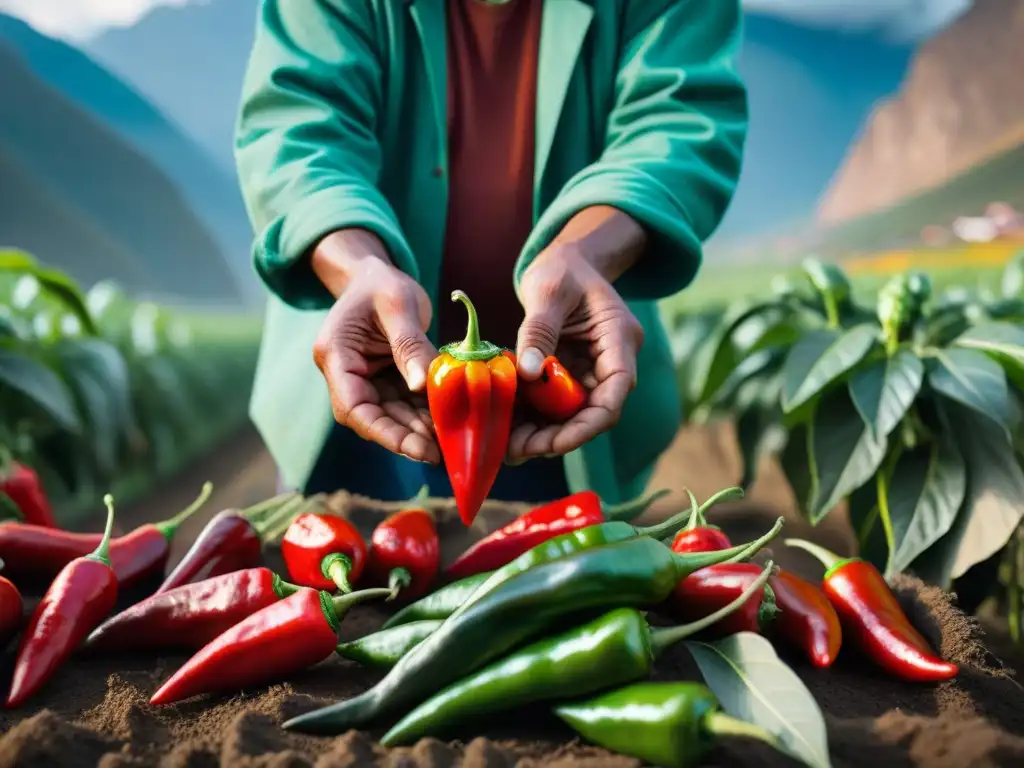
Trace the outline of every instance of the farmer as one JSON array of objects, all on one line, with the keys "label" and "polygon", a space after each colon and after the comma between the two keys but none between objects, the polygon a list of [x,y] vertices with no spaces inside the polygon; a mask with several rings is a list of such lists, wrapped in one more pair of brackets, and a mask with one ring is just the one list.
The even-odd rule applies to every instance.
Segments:
[{"label": "farmer", "polygon": [[427,482],[435,496],[451,494],[426,409],[424,378],[439,345],[465,336],[466,310],[448,299],[453,289],[463,289],[477,305],[484,339],[516,350],[522,379],[536,378],[545,355],[582,362],[589,406],[563,426],[516,425],[492,497],[510,500],[547,500],[589,487],[611,503],[640,493],[682,419],[671,354],[655,302],[688,286],[699,267],[702,243],[718,225],[737,183],[747,119],[746,93],[736,70],[741,18],[738,0],[262,0],[235,140],[242,190],[256,230],[254,265],[271,293],[251,411],[287,486],[309,493],[344,489],[382,499],[406,499]]}]

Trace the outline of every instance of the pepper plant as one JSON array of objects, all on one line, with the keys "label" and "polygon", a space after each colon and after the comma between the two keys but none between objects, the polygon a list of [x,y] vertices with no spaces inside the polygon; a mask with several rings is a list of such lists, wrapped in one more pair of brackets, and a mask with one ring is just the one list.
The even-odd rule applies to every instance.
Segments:
[{"label": "pepper plant", "polygon": [[895,276],[879,291],[873,307],[860,303],[840,267],[811,260],[803,264],[807,287],[776,284],[772,298],[731,308],[691,363],[688,394],[704,414],[727,413],[734,417],[744,460],[744,484],[752,481],[759,455],[777,453],[803,514],[815,524],[845,501],[864,556],[889,575],[908,570],[943,587],[1004,550],[1024,516],[1024,474],[1020,461],[1024,407],[1024,303],[1014,294],[1024,283],[1006,276],[1003,296],[967,295],[932,298],[928,275],[913,272]]}]

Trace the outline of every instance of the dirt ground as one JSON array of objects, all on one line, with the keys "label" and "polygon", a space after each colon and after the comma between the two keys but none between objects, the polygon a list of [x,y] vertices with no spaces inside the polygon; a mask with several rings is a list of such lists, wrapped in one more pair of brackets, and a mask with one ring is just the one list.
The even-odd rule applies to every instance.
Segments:
[{"label": "dirt ground", "polygon": [[[368,688],[379,676],[336,658],[286,682],[225,697],[198,699],[158,710],[147,705],[150,694],[186,657],[143,654],[72,661],[35,700],[18,712],[0,712],[0,766],[204,767],[261,768],[358,766],[489,767],[627,768],[639,762],[581,744],[559,725],[525,714],[501,726],[482,724],[456,742],[425,739],[410,749],[383,750],[374,740],[381,732],[353,732],[331,739],[288,734],[276,726],[284,719]],[[909,615],[944,657],[962,665],[958,679],[941,684],[916,686],[894,682],[844,651],[834,668],[822,672],[787,656],[825,711],[834,766],[953,768],[1024,765],[1024,694],[1012,668],[989,650],[1008,648],[1001,633],[988,637],[978,623],[959,612],[942,591],[905,578],[896,587]],[[215,482],[215,493],[206,511],[183,528],[171,559],[179,557],[209,516],[224,507],[248,505],[275,494],[274,467],[253,432],[247,432],[225,445],[215,458],[156,491],[152,501],[119,511],[123,528],[169,516],[189,503],[205,479]],[[678,508],[688,484],[700,499],[736,481],[739,469],[729,427],[684,430],[663,459],[651,486],[672,488],[674,495],[647,516],[650,521]],[[807,536],[845,555],[853,546],[843,516],[835,514],[815,530],[795,518],[791,495],[777,467],[767,462],[749,499],[717,508],[713,519],[737,542],[757,537],[779,513],[789,517],[785,535]],[[706,765],[746,767],[796,765],[759,744],[733,739],[716,748]],[[494,502],[484,509],[482,525],[469,531],[443,513],[441,531],[449,558],[473,537],[509,519],[518,509]],[[339,494],[331,505],[368,531],[389,507]],[[658,679],[698,679],[696,668],[684,648],[664,655],[656,670]],[[344,638],[372,632],[387,616],[379,607],[360,606],[345,619]],[[772,555],[780,565],[813,579],[822,569],[803,554],[777,546]],[[272,550],[267,564],[280,564]],[[4,675],[12,659],[8,649]]]}]

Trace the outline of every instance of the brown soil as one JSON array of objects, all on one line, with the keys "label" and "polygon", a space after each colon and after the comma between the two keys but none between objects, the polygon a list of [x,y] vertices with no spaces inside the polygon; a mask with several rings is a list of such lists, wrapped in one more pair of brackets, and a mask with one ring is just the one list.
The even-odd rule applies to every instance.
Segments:
[{"label": "brown soil", "polygon": [[[158,710],[147,705],[148,697],[185,657],[142,655],[71,661],[24,710],[0,713],[0,766],[202,767],[217,766],[276,768],[307,766],[496,766],[627,767],[639,762],[582,744],[559,726],[535,715],[522,715],[507,724],[478,726],[457,742],[425,740],[408,749],[384,750],[373,740],[380,732],[353,732],[331,739],[288,734],[276,726],[285,718],[366,689],[378,675],[336,658],[286,682],[225,697],[199,699]],[[951,768],[1024,765],[1024,694],[1012,671],[987,648],[1009,649],[1001,637],[989,641],[980,624],[959,612],[942,591],[905,577],[895,587],[910,617],[945,657],[962,665],[958,679],[932,687],[897,683],[845,652],[832,670],[814,671],[798,658],[788,658],[825,711],[834,765]],[[209,510],[251,503],[274,493],[273,466],[250,432],[227,445],[215,463],[184,474],[155,496],[162,501],[122,512],[125,527],[168,516],[189,502],[208,472],[219,488]],[[767,462],[750,499],[718,510],[714,519],[736,542],[756,536],[779,514],[788,515],[787,535],[809,536],[843,554],[850,551],[849,534],[839,514],[812,531],[792,514],[792,500],[777,468]],[[700,499],[736,478],[735,453],[728,427],[684,431],[664,460],[651,485],[681,491],[688,482]],[[446,509],[440,514],[446,557],[458,552],[471,538],[507,520],[519,510],[513,505],[490,503],[479,526],[467,532]],[[730,739],[716,749],[707,764],[722,766],[787,766],[796,764],[755,743]],[[339,494],[331,505],[365,529],[393,507]],[[697,679],[697,669],[683,647],[659,661],[659,679]],[[386,616],[379,608],[361,606],[345,619],[344,637],[373,631]],[[813,578],[821,572],[804,554],[776,547],[773,556],[783,566]],[[193,536],[205,520],[193,520],[183,534]],[[269,552],[268,565],[279,565],[275,552]],[[664,507],[651,513],[652,520],[668,511]],[[3,667],[10,670],[10,648]]]}]

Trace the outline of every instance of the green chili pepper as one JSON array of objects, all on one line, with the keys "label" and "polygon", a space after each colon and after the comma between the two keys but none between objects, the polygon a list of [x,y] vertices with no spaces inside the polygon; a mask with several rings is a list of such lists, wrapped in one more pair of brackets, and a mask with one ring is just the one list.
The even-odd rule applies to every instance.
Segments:
[{"label": "green chili pepper", "polygon": [[418,704],[439,689],[476,670],[524,642],[536,638],[573,613],[609,610],[613,608],[653,606],[662,603],[683,578],[700,568],[738,556],[752,557],[781,531],[784,520],[780,517],[771,531],[749,545],[716,552],[677,554],[655,539],[644,536],[575,553],[563,559],[538,565],[512,578],[474,602],[461,615],[450,617],[428,638],[402,658],[378,684],[362,694],[291,719],[283,725],[287,729],[313,733],[339,733]]},{"label": "green chili pepper", "polygon": [[883,330],[888,352],[892,355],[901,341],[908,337],[910,331],[922,315],[925,303],[930,299],[932,291],[930,278],[923,273],[913,272],[894,276],[880,289],[877,300],[876,313]]},{"label": "green chili pepper", "polygon": [[422,620],[399,625],[376,632],[359,639],[341,644],[336,648],[336,653],[342,657],[355,661],[365,666],[380,669],[390,669],[406,654],[432,634],[443,622],[439,620]]},{"label": "green chili pepper", "polygon": [[404,717],[383,736],[381,744],[388,747],[410,744],[425,736],[449,735],[452,728],[468,720],[546,700],[573,698],[590,694],[598,690],[647,678],[652,673],[655,660],[669,647],[725,618],[765,588],[774,566],[770,561],[758,578],[737,598],[721,609],[691,624],[669,628],[652,628],[637,608],[619,608],[581,625],[525,646],[440,691]]},{"label": "green chili pepper", "polygon": [[[660,538],[674,534],[688,522],[693,511],[687,510],[654,526],[639,527],[620,521],[611,521],[575,530],[541,543],[500,568],[485,575],[481,574],[455,582],[408,606],[391,617],[382,627],[386,629],[414,620],[431,619],[444,619],[457,613],[512,577],[537,565],[566,557],[577,552],[641,536]],[[741,488],[733,487],[716,493],[698,508],[702,514],[715,504],[740,498],[745,494]],[[468,588],[472,578],[473,589]]]},{"label": "green chili pepper", "polygon": [[646,763],[664,768],[690,768],[699,764],[721,736],[739,736],[761,740],[773,746],[777,745],[777,739],[764,729],[729,716],[720,710],[716,697],[705,685],[693,682],[640,682],[600,694],[596,697],[554,706],[555,714],[587,741],[615,752],[637,758]]}]

